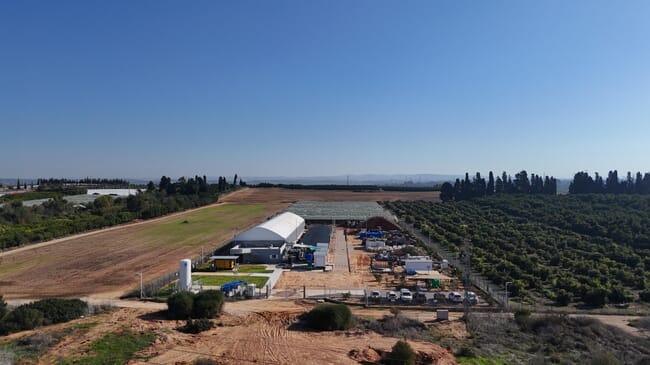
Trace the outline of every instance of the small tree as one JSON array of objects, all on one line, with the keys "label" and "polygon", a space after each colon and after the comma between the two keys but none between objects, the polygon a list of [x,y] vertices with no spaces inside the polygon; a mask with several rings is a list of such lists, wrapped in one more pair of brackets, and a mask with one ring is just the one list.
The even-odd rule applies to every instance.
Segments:
[{"label": "small tree", "polygon": [[174,319],[189,319],[192,317],[194,300],[194,294],[190,292],[186,291],[181,291],[169,297],[167,302],[168,308],[168,314],[169,318]]},{"label": "small tree", "polygon": [[392,350],[386,356],[384,363],[388,365],[411,365],[415,364],[415,352],[407,342],[402,340],[398,340],[392,348]]},{"label": "small tree", "polygon": [[215,318],[219,316],[223,309],[225,299],[222,292],[214,290],[209,290],[198,293],[194,298],[192,313],[194,318]]}]

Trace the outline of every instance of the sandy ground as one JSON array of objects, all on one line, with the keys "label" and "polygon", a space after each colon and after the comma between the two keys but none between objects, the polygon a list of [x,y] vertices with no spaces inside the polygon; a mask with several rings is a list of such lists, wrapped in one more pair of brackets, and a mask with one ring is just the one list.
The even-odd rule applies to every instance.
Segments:
[{"label": "sandy ground", "polygon": [[[298,301],[249,301],[226,304],[226,313],[216,320],[217,326],[211,330],[197,335],[184,334],[175,330],[182,322],[167,320],[158,313],[149,309],[125,308],[63,324],[43,328],[40,332],[50,332],[73,326],[93,324],[87,331],[74,331],[41,357],[39,364],[55,363],[62,358],[76,357],[89,353],[91,343],[107,333],[129,330],[139,333],[155,333],[157,338],[153,345],[140,354],[147,357],[146,361],[133,360],[128,364],[189,364],[199,358],[210,358],[221,364],[358,364],[362,361],[373,363],[379,359],[378,351],[388,351],[398,339],[383,336],[375,333],[357,330],[330,332],[311,332],[295,327],[296,317],[313,307],[314,303]],[[426,357],[433,359],[432,364],[456,364],[454,357],[444,349],[432,343],[409,341],[412,347]],[[34,332],[28,331],[11,335],[10,338],[21,338]],[[377,317],[388,313],[376,311]]]}]

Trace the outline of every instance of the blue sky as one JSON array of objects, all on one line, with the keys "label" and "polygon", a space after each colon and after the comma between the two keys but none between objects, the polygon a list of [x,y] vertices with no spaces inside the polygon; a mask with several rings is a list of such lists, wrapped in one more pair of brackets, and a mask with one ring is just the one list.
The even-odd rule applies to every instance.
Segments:
[{"label": "blue sky", "polygon": [[650,171],[650,2],[644,1],[216,1],[2,1],[0,9],[0,177],[69,176],[104,176],[147,177],[190,175],[299,176],[375,173],[456,173],[528,170],[567,178],[577,171]]}]

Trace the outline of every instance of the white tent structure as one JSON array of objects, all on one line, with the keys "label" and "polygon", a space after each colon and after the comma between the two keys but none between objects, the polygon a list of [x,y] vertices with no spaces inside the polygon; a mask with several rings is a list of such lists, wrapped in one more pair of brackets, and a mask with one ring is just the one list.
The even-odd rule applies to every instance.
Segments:
[{"label": "white tent structure", "polygon": [[287,243],[295,243],[305,230],[305,221],[302,217],[290,212],[284,212],[263,223],[256,226],[238,235],[234,239],[235,242],[277,242],[281,241]]}]

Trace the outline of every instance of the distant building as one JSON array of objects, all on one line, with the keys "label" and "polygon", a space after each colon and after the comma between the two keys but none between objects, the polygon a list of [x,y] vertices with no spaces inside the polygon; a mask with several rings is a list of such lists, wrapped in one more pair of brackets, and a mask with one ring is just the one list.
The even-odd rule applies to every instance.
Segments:
[{"label": "distant building", "polygon": [[234,255],[241,256],[241,263],[264,263],[268,264],[281,263],[288,245],[296,244],[305,229],[305,220],[301,217],[295,214],[289,212],[285,212],[238,235],[234,239],[234,245],[230,250],[230,255]]}]

